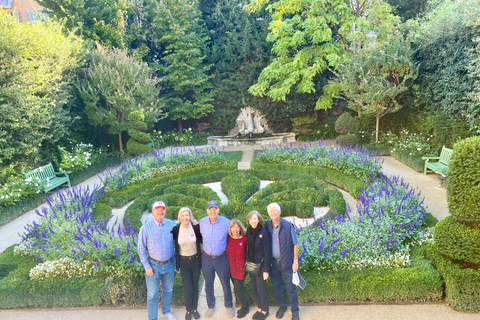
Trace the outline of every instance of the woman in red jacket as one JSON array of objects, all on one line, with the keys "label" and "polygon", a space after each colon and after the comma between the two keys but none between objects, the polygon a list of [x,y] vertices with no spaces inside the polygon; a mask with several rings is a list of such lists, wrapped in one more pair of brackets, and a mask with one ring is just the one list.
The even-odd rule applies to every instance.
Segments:
[{"label": "woman in red jacket", "polygon": [[249,312],[249,307],[243,286],[246,275],[244,271],[246,248],[246,230],[242,223],[238,219],[233,219],[230,221],[228,234],[226,252],[229,262],[231,277],[234,287],[234,292],[243,307],[237,311],[237,318],[244,318]]}]

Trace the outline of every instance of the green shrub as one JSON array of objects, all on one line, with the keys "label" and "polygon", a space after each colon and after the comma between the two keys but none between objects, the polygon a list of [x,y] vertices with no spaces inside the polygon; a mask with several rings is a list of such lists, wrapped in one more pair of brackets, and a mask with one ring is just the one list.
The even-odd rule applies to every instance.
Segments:
[{"label": "green shrub", "polygon": [[338,144],[339,144],[342,146],[350,145],[354,146],[358,144],[358,138],[354,135],[339,135],[336,140]]},{"label": "green shrub", "polygon": [[410,153],[406,151],[394,151],[390,153],[393,157],[406,165],[419,172],[423,172],[424,168],[425,160],[423,160],[419,157],[417,156],[410,155]]},{"label": "green shrub", "polygon": [[260,163],[252,160],[251,167],[255,170],[262,170],[260,169],[273,170],[286,173],[289,172],[304,173],[329,183],[347,191],[355,197],[359,197],[359,189],[363,189],[365,185],[361,180],[332,169],[323,167],[318,167],[300,166],[292,164],[282,164]]},{"label": "green shrub", "polygon": [[221,183],[222,190],[229,199],[230,200],[236,200],[240,202],[244,202],[250,197],[257,191],[259,190],[260,184],[260,180],[255,176],[249,172],[241,170],[243,171],[238,171],[224,178]]},{"label": "green shrub", "polygon": [[356,122],[355,118],[350,115],[349,113],[345,112],[336,120],[335,125],[335,131],[341,134],[342,134],[346,135],[355,133],[356,129]]},{"label": "green shrub", "polygon": [[448,216],[439,222],[435,227],[435,231],[434,235],[436,248],[437,252],[452,260],[460,260],[468,264],[473,264],[478,268],[480,265],[480,228],[474,228],[455,222],[452,218],[452,216]]},{"label": "green shrub", "polygon": [[450,160],[447,181],[447,196],[449,204],[449,211],[456,221],[461,221],[475,223],[480,223],[480,166],[480,136],[475,136],[461,141],[455,144],[453,153]]},{"label": "green shrub", "polygon": [[378,302],[397,301],[438,301],[442,299],[443,287],[441,276],[425,256],[425,249],[416,246],[411,252],[412,266],[408,268],[394,269],[381,268],[375,269],[328,271],[317,271],[303,272],[302,276],[307,284],[305,290],[298,290],[300,303],[304,303],[356,301],[374,301]]},{"label": "green shrub", "polygon": [[434,262],[436,268],[440,271],[445,283],[445,291],[446,299],[452,308],[465,312],[476,312],[480,311],[480,270],[476,269],[464,268],[462,265],[444,257],[435,250],[430,250],[428,258]]},{"label": "green shrub", "polygon": [[[228,165],[207,166],[197,167],[152,179],[144,180],[117,190],[105,193],[96,201],[99,201],[108,204],[113,207],[120,207],[142,195],[146,191],[158,185],[172,182],[184,178],[183,182],[201,184],[209,182],[219,181],[226,175],[231,173],[231,171],[236,169],[235,165],[227,164]],[[197,174],[202,173],[202,176]]]},{"label": "green shrub", "polygon": [[99,202],[94,204],[94,211],[93,215],[95,220],[99,219],[99,218],[103,219],[107,219],[107,220],[111,217],[112,213],[112,209],[109,205],[102,203]]}]

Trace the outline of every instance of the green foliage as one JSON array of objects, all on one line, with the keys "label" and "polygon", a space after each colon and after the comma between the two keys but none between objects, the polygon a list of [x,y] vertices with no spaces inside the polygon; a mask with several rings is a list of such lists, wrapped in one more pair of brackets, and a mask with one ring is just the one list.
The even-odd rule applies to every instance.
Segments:
[{"label": "green foliage", "polygon": [[259,170],[276,170],[280,171],[301,173],[311,175],[315,177],[338,187],[346,190],[356,198],[359,194],[359,189],[364,187],[364,183],[360,179],[351,177],[351,176],[329,168],[315,167],[301,166],[290,164],[274,164],[270,163],[268,164],[256,162],[252,162],[252,169]]},{"label": "green foliage", "polygon": [[130,139],[127,143],[128,155],[133,156],[142,153],[149,152],[153,152],[153,148],[145,145],[151,141],[151,138],[149,134],[145,132],[147,128],[147,124],[144,122],[145,118],[143,112],[139,111],[132,111],[127,117],[130,128],[128,130],[128,134],[130,135]]},{"label": "green foliage", "polygon": [[479,119],[478,82],[478,69],[475,61],[478,57],[478,44],[477,39],[480,27],[478,23],[480,16],[479,6],[477,0],[460,0],[458,1],[443,1],[433,2],[419,22],[418,28],[415,34],[415,41],[418,47],[415,59],[420,62],[419,76],[419,100],[432,114],[445,113],[449,118],[464,121],[473,128],[479,128]]},{"label": "green foliage", "polygon": [[302,276],[307,283],[306,290],[298,290],[300,303],[320,302],[369,301],[441,301],[443,292],[443,283],[440,275],[425,256],[424,250],[421,246],[411,250],[412,267],[402,269],[374,268],[359,270],[341,270],[333,272],[325,271],[315,271],[303,272]]},{"label": "green foliage", "polygon": [[388,0],[387,2],[394,8],[394,12],[399,15],[402,19],[404,21],[414,18],[420,14],[424,11],[427,4],[428,0]]},{"label": "green foliage", "polygon": [[[268,41],[273,42],[272,52],[275,56],[261,73],[256,84],[252,86],[249,90],[253,95],[262,97],[266,95],[275,101],[284,100],[290,92],[311,93],[316,91],[314,81],[315,76],[330,68],[334,68],[343,60],[343,56],[347,49],[345,39],[351,30],[354,17],[351,10],[344,1],[331,1],[313,0],[293,4],[287,0],[276,1],[267,5],[267,1],[255,1],[251,0],[248,10],[259,12],[266,5],[266,10],[271,12],[270,32],[267,37]],[[343,42],[336,40],[337,36]]]},{"label": "green foliage", "polygon": [[211,77],[208,72],[212,66],[205,63],[205,55],[207,38],[200,22],[200,13],[197,2],[192,2],[188,0],[176,0],[172,1],[165,1],[155,4],[155,11],[157,15],[153,22],[152,34],[157,37],[156,41],[165,48],[155,65],[159,71],[159,75],[162,79],[162,99],[168,112],[168,116],[173,120],[178,120],[178,127],[179,133],[183,133],[182,120],[191,119],[199,119],[213,111],[213,97]]},{"label": "green foliage", "polygon": [[105,219],[108,221],[110,218],[112,214],[112,209],[109,205],[99,202],[97,203],[95,203],[93,210],[94,210],[93,215],[94,220],[98,220],[99,218],[103,220]]},{"label": "green foliage", "polygon": [[358,144],[358,138],[354,135],[350,135],[346,134],[348,135],[339,135],[336,140],[341,146],[348,146],[346,145],[354,146]]},{"label": "green foliage", "polygon": [[224,178],[221,184],[222,190],[229,199],[236,200],[240,202],[244,202],[250,197],[257,191],[259,190],[260,184],[260,180],[256,177],[247,171],[237,171],[229,176]]},{"label": "green foliage", "polygon": [[333,126],[326,124],[319,124],[312,115],[308,114],[303,114],[292,119],[293,123],[293,130],[296,135],[296,140],[304,141],[308,139],[312,141],[316,139],[328,139],[335,138],[336,134]]},{"label": "green foliage", "polygon": [[335,125],[335,131],[341,134],[353,134],[356,130],[356,120],[349,113],[345,112],[336,120]]},{"label": "green foliage", "polygon": [[460,260],[472,266],[480,267],[480,229],[471,227],[463,224],[457,223],[450,215],[439,222],[435,227],[435,232],[434,236],[435,240],[435,247],[436,251],[452,261],[456,261]]},{"label": "green foliage", "polygon": [[[256,97],[248,93],[248,88],[255,83],[262,69],[269,62],[271,46],[266,40],[270,18],[265,12],[255,13],[249,13],[244,10],[248,0],[237,1],[233,0],[218,0],[213,8],[211,16],[212,22],[211,34],[212,38],[211,53],[208,57],[208,61],[213,64],[212,73],[214,74],[213,83],[216,89],[214,102],[215,112],[210,118],[211,129],[213,135],[226,135],[230,129],[234,128],[236,119],[242,108],[250,106],[262,111],[270,125],[275,122],[275,118],[286,117],[283,115],[284,104],[276,103],[267,98]],[[275,131],[277,128],[269,127]]]},{"label": "green foliage", "polygon": [[54,19],[63,20],[69,31],[73,31],[78,35],[93,42],[98,42],[108,47],[123,47],[124,21],[124,17],[130,4],[125,0],[108,0],[100,2],[93,0],[37,0],[38,3],[49,12],[49,16]]},{"label": "green foliage", "polygon": [[435,266],[440,272],[445,283],[445,291],[446,299],[451,307],[460,311],[472,313],[480,311],[480,270],[478,269],[465,268],[460,264],[445,258],[433,250],[429,254],[428,258],[434,262]]},{"label": "green foliage", "polygon": [[402,95],[413,85],[413,81],[416,77],[416,67],[410,59],[412,52],[409,42],[404,40],[402,35],[397,34],[392,36],[387,43],[375,43],[375,47],[367,46],[350,55],[348,62],[338,65],[338,72],[335,79],[328,86],[332,92],[341,92],[348,102],[348,107],[363,116],[376,116],[376,142],[378,142],[379,124],[381,118],[391,112],[395,112],[402,108],[401,99]]},{"label": "green foliage", "polygon": [[453,216],[456,221],[475,223],[480,223],[480,171],[478,170],[480,161],[480,136],[476,136],[460,141],[454,145],[454,150],[449,163],[449,170],[447,180],[447,195],[449,206],[449,213]]},{"label": "green foliage", "polygon": [[157,117],[162,114],[157,85],[159,79],[153,77],[151,71],[146,64],[135,60],[124,51],[120,49],[108,49],[100,47],[92,53],[92,59],[90,67],[86,71],[86,78],[78,86],[82,98],[86,106],[86,111],[90,123],[94,125],[107,126],[110,134],[118,134],[120,151],[124,151],[121,136],[122,132],[130,128],[125,116],[134,111],[140,111],[146,114],[146,123],[153,123],[157,121]]},{"label": "green foliage", "polygon": [[474,135],[474,131],[470,130],[470,126],[463,121],[458,121],[454,119],[450,118],[444,113],[440,113],[429,115],[426,119],[428,127],[431,128],[432,133],[433,137],[429,142],[432,149],[439,153],[443,146],[453,146],[458,140],[463,139],[470,137]]},{"label": "green foliage", "polygon": [[2,9],[0,16],[0,115],[0,167],[11,167],[10,172],[15,171],[22,173],[35,166],[44,165],[46,161],[52,161],[56,150],[56,143],[71,132],[69,125],[72,120],[68,112],[67,102],[71,96],[70,92],[74,73],[80,63],[81,57],[80,50],[82,42],[70,35],[65,36],[61,25],[55,22],[39,21],[35,24],[27,23],[21,23]]}]

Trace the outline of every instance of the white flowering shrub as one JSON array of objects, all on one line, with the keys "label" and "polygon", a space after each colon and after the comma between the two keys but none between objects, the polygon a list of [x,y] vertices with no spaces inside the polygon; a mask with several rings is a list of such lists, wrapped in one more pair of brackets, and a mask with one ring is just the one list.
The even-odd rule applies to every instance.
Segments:
[{"label": "white flowering shrub", "polygon": [[88,167],[102,157],[102,150],[105,154],[105,150],[99,149],[94,148],[92,144],[79,143],[74,145],[71,141],[69,147],[59,146],[58,148],[61,155],[61,159],[59,163],[56,163],[61,171],[69,171],[73,173],[80,171]]},{"label": "white flowering shrub", "polygon": [[420,157],[425,156],[431,154],[431,149],[430,140],[434,137],[431,135],[420,133],[414,133],[404,129],[397,135],[391,132],[390,131],[380,138],[379,143],[390,147],[390,153],[399,152],[409,153],[408,154],[413,157]]},{"label": "white flowering shrub", "polygon": [[40,180],[37,176],[36,178],[20,179],[6,184],[0,185],[0,207],[4,207],[13,205],[18,202],[32,197],[39,194],[44,191],[44,186],[45,182],[40,182]]}]

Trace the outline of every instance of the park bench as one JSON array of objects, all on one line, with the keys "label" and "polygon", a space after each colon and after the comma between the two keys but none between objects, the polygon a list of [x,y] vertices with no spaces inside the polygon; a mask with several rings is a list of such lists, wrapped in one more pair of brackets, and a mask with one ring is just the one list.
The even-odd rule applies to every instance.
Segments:
[{"label": "park bench", "polygon": [[37,168],[29,172],[25,173],[25,178],[35,180],[33,179],[38,179],[40,183],[45,183],[44,188],[45,192],[52,190],[65,183],[67,183],[70,188],[71,186],[70,180],[68,174],[72,172],[69,171],[55,172],[53,167],[51,163]]},{"label": "park bench", "polygon": [[[424,173],[425,174],[427,174],[427,170],[430,170],[446,178],[449,163],[451,156],[453,152],[453,149],[445,148],[447,147],[443,146],[439,157],[422,157],[422,160],[425,160]],[[439,160],[436,162],[429,162],[432,160]]]}]

